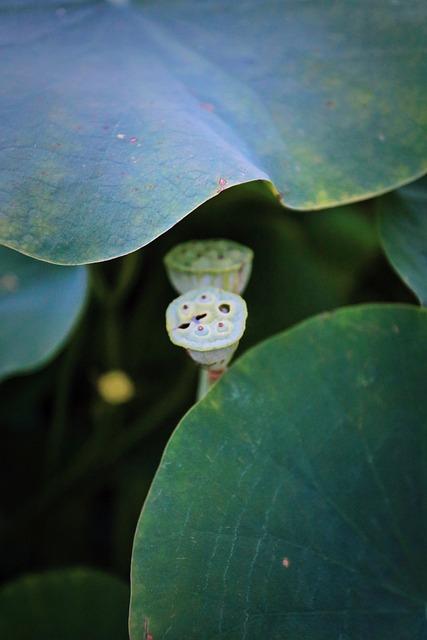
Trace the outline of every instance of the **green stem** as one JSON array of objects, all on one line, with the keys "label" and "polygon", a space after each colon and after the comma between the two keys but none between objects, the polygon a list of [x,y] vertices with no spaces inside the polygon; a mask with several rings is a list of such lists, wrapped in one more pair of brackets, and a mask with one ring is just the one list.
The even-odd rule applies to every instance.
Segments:
[{"label": "green stem", "polygon": [[111,293],[110,300],[116,307],[120,305],[128,293],[140,271],[140,268],[143,256],[143,252],[139,250],[123,257],[120,271],[114,288]]},{"label": "green stem", "polygon": [[[38,518],[56,503],[73,486],[95,476],[99,472],[116,463],[122,457],[137,446],[147,435],[176,415],[186,402],[189,386],[188,376],[182,375],[179,383],[168,396],[168,402],[164,404],[164,394],[156,399],[143,416],[126,428],[107,435],[96,429],[83,446],[75,458],[63,472],[52,478],[41,494],[33,502],[22,509],[13,519],[8,530],[2,536],[4,540],[13,540],[19,531],[26,529],[33,520]],[[103,451],[100,452],[100,442],[110,435],[108,443],[103,442]],[[194,370],[192,366],[189,370],[192,379]]]},{"label": "green stem", "polygon": [[105,307],[105,343],[106,359],[108,368],[113,369],[120,368],[121,356],[121,346],[119,320],[119,315],[116,307],[109,305]]},{"label": "green stem", "polygon": [[141,251],[137,251],[128,255],[121,259],[119,273],[114,285],[109,285],[102,273],[101,265],[91,265],[91,277],[92,291],[104,309],[105,343],[105,348],[107,365],[110,369],[119,368],[121,359],[120,323],[119,322],[120,308],[134,281],[139,273],[139,269],[143,255]]},{"label": "green stem", "polygon": [[52,414],[52,421],[46,446],[46,474],[49,478],[58,466],[61,459],[65,436],[67,421],[67,406],[70,387],[81,341],[81,331],[79,327],[72,338],[64,354],[58,376]]},{"label": "green stem", "polygon": [[198,384],[196,396],[196,400],[199,401],[204,397],[211,386],[208,375],[208,371],[204,368],[200,368],[199,371]]},{"label": "green stem", "polygon": [[91,291],[100,303],[104,304],[105,301],[109,294],[109,290],[107,285],[102,275],[100,265],[98,264],[90,264],[89,267],[90,281],[90,285]]},{"label": "green stem", "polygon": [[209,390],[217,381],[223,374],[226,370],[226,368],[222,370],[218,371],[211,371],[201,368],[200,367],[199,374],[198,385],[196,397],[197,401],[201,400],[206,394]]},{"label": "green stem", "polygon": [[102,267],[99,263],[90,265],[91,287],[94,294],[102,304],[114,307],[119,307],[131,288],[139,274],[141,264],[144,253],[140,250],[122,257],[120,261],[120,267],[116,282],[112,285],[108,284],[102,272]]}]

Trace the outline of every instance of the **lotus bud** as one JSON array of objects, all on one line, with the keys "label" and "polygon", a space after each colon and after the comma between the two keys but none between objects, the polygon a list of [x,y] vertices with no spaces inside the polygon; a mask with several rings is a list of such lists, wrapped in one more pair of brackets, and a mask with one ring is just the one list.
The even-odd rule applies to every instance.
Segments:
[{"label": "lotus bud", "polygon": [[199,287],[212,286],[238,294],[243,292],[249,279],[252,267],[253,251],[247,247],[233,241],[222,239],[190,241],[177,245],[165,256],[164,261],[170,281],[178,293],[183,293]]},{"label": "lotus bud", "polygon": [[246,302],[238,295],[215,287],[207,286],[202,288],[194,289],[185,293],[173,301],[168,307],[166,313],[166,328],[172,343],[185,348],[194,360],[210,371],[223,371],[231,359],[244,332],[247,314]]}]

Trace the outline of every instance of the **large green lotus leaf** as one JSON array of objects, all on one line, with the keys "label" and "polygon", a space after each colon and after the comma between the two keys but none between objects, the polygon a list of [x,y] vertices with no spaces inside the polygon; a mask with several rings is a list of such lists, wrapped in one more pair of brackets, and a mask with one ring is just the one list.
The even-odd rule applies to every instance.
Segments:
[{"label": "large green lotus leaf", "polygon": [[182,420],[168,445],[137,527],[132,566],[131,639],[140,640],[145,624],[156,640],[259,640],[316,640],[347,639],[425,640],[427,632],[425,605],[427,593],[426,551],[427,539],[426,485],[427,404],[425,390],[427,367],[427,312],[408,305],[371,305],[347,308],[311,319],[247,352]]},{"label": "large green lotus leaf", "polygon": [[412,289],[423,305],[427,307],[427,179],[425,178],[378,199],[376,205],[379,216],[380,230],[384,248],[391,263],[407,285]]},{"label": "large green lotus leaf", "polygon": [[149,242],[224,188],[259,179],[272,181],[288,207],[299,209],[322,208],[361,199],[409,182],[427,170],[425,25],[427,6],[424,0],[406,2],[376,1],[374,6],[352,0],[273,0],[267,3],[256,0],[205,0],[145,1],[134,6],[120,0],[102,1],[6,0],[0,9],[0,42],[2,49],[0,80],[0,187],[1,191],[0,242],[47,261],[74,264],[102,260],[130,252]]},{"label": "large green lotus leaf", "polygon": [[42,364],[54,354],[65,341],[81,313],[85,300],[87,285],[87,272],[85,267],[65,267],[44,263],[4,247],[0,247],[0,379],[10,375],[28,370]]},{"label": "large green lotus leaf", "polygon": [[11,640],[98,640],[127,640],[127,614],[129,591],[126,584],[111,576],[98,571],[83,569],[67,569],[25,576],[5,586],[0,592],[0,637]]}]

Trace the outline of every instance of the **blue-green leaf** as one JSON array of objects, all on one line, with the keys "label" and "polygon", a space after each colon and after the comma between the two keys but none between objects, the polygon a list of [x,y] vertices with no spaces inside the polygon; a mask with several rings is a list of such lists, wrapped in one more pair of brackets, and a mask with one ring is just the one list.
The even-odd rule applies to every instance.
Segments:
[{"label": "blue-green leaf", "polygon": [[425,25],[427,6],[423,0],[404,3],[377,0],[375,7],[352,0],[275,0],[265,3],[254,0],[207,0],[143,1],[134,6],[124,1],[101,1],[7,0],[0,9],[0,43],[2,47],[0,110],[0,241],[29,255],[64,264],[92,262],[128,253],[153,240],[205,201],[231,186],[259,179],[272,181],[288,207],[300,209],[322,208],[362,199],[408,182],[427,170]]},{"label": "blue-green leaf", "polygon": [[0,379],[10,375],[26,371],[42,364],[54,355],[69,335],[83,308],[87,287],[87,272],[85,267],[63,267],[45,263],[23,255],[5,247],[0,247]]},{"label": "blue-green leaf", "polygon": [[381,237],[386,254],[391,263],[403,280],[416,295],[424,306],[427,306],[427,179],[423,178],[417,182],[400,189],[377,200],[376,205],[379,218]]}]

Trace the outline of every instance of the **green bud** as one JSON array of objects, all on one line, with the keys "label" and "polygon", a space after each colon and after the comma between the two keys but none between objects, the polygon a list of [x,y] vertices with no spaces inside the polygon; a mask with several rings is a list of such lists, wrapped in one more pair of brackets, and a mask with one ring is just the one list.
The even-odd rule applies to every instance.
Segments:
[{"label": "green bud", "polygon": [[189,291],[174,300],[168,307],[166,313],[166,328],[172,343],[185,348],[193,359],[205,368],[214,371],[223,370],[231,359],[244,332],[247,315],[247,309],[245,301],[239,295],[214,287],[209,286]]},{"label": "green bud", "polygon": [[239,294],[243,292],[249,279],[252,267],[253,251],[247,247],[233,241],[222,239],[190,241],[177,245],[165,256],[164,261],[169,278],[175,289],[180,293],[184,293],[198,287],[212,286]]}]

